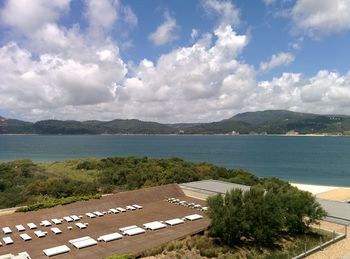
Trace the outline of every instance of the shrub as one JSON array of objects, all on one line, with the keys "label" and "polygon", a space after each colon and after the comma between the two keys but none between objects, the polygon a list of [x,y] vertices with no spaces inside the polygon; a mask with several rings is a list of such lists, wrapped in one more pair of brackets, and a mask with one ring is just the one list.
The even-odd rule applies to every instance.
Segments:
[{"label": "shrub", "polygon": [[24,212],[35,211],[44,208],[49,208],[54,207],[60,205],[65,205],[73,203],[78,201],[82,201],[92,199],[100,199],[102,195],[98,194],[94,194],[96,195],[80,196],[74,196],[65,198],[57,199],[50,199],[46,201],[38,202],[37,203],[26,206],[21,207],[16,210],[16,212]]}]

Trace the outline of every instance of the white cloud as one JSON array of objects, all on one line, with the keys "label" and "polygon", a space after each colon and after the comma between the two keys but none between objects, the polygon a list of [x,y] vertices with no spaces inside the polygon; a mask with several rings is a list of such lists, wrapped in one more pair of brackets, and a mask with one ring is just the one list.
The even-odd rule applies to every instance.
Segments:
[{"label": "white cloud", "polygon": [[[135,117],[151,116],[146,119],[153,119],[166,121],[170,118],[175,121],[197,120],[211,120],[215,118],[228,116],[232,111],[232,107],[239,107],[244,101],[243,96],[252,89],[255,84],[255,73],[253,68],[236,60],[248,42],[245,35],[236,35],[230,25],[218,27],[214,33],[215,41],[209,44],[207,39],[200,39],[190,47],[179,48],[161,56],[156,63],[144,59],[134,70],[131,78],[126,79],[124,86],[118,89],[119,101],[123,103],[126,110]],[[203,107],[206,107],[206,112],[203,112]]]},{"label": "white cloud", "polygon": [[3,107],[10,109],[13,107],[20,109],[34,108],[41,109],[69,105],[76,105],[74,106],[94,104],[113,100],[114,96],[115,84],[123,79],[126,73],[126,68],[117,55],[117,51],[112,46],[108,46],[95,54],[94,62],[86,62],[75,59],[64,59],[52,54],[45,54],[40,56],[39,60],[34,60],[29,51],[21,48],[17,44],[12,42],[0,48],[0,70],[7,73],[0,77],[0,88],[1,94],[0,101]]},{"label": "white cloud", "polygon": [[176,23],[176,20],[167,12],[166,11],[164,15],[165,21],[159,26],[158,26],[156,30],[149,35],[149,39],[156,45],[163,45],[171,42],[177,39],[178,37],[177,33],[178,27]]},{"label": "white cloud", "polygon": [[264,5],[271,5],[275,3],[277,1],[275,0],[264,0],[262,1],[266,4]]},{"label": "white cloud", "polygon": [[125,21],[132,27],[133,27],[137,26],[138,22],[138,19],[136,15],[130,7],[131,6],[124,6],[120,9],[122,9],[122,13]]},{"label": "white cloud", "polygon": [[[121,59],[118,46],[109,37],[107,31],[112,30],[115,23],[130,16],[128,24],[135,27],[138,20],[117,1],[103,2],[115,5],[108,18],[91,16],[91,20],[95,19],[95,25],[105,31],[93,39],[78,26],[64,27],[56,22],[67,11],[68,5],[51,9],[47,7],[51,3],[41,2],[40,10],[48,9],[51,14],[28,26],[31,33],[20,35],[26,39],[24,43],[9,42],[0,47],[0,99],[1,109],[25,119],[36,120],[48,118],[67,119],[94,119],[135,118],[165,122],[214,121],[229,117],[236,113],[249,110],[276,109],[285,109],[321,113],[350,113],[350,72],[343,75],[336,72],[323,70],[308,78],[301,74],[287,73],[267,81],[257,82],[255,68],[241,60],[241,55],[249,41],[247,35],[238,35],[229,23],[237,23],[223,18],[213,32],[199,34],[193,31],[193,42],[191,46],[178,48],[162,55],[156,60],[143,59],[139,64],[133,65]],[[270,60],[261,64],[260,73],[293,62],[294,56],[290,53],[282,52],[272,56]],[[232,12],[231,3],[227,1],[209,1],[212,12],[220,12],[223,17],[228,13]],[[19,21],[10,23],[7,19],[5,25],[14,30],[22,32],[27,28]],[[16,3],[7,1],[1,13],[4,20],[12,12],[8,5]],[[158,38],[159,42],[168,40],[168,33],[159,33],[166,36]],[[165,20],[172,21],[177,27],[175,19],[168,15]]]},{"label": "white cloud", "polygon": [[63,13],[69,10],[70,0],[52,0],[48,1],[44,0],[7,0],[3,8],[0,13],[0,21],[5,25],[16,29],[20,31],[25,34],[29,34],[34,31],[40,28],[43,24],[48,23],[56,22]]},{"label": "white cloud", "polygon": [[85,2],[87,7],[86,12],[85,14],[88,19],[90,26],[92,30],[97,31],[103,29],[109,30],[114,24],[118,18],[118,14],[117,10],[119,3],[119,1],[115,0],[86,0]]},{"label": "white cloud", "polygon": [[272,103],[273,107],[276,107],[298,111],[304,111],[323,114],[332,113],[341,114],[343,113],[348,114],[350,111],[349,97],[350,99],[350,72],[344,76],[334,72],[324,70],[318,72],[316,75],[310,78],[303,78],[301,74],[293,74],[285,73],[282,77],[274,79],[268,82],[261,83],[260,86],[265,88],[261,99],[275,100]]},{"label": "white cloud", "polygon": [[191,39],[193,40],[197,39],[197,38],[199,35],[199,30],[193,28],[191,32]]},{"label": "white cloud", "polygon": [[221,25],[222,24],[236,26],[240,24],[240,12],[234,5],[231,1],[223,0],[222,1],[216,0],[203,0],[202,5],[207,14],[211,15],[215,15],[219,17],[219,21]]},{"label": "white cloud", "polygon": [[[61,27],[51,19],[45,19],[32,28],[31,33],[23,34],[26,38],[25,44],[21,46],[15,42],[10,42],[0,47],[0,71],[5,74],[0,75],[0,101],[2,108],[20,114],[29,119],[39,116],[45,116],[49,114],[67,116],[62,114],[61,110],[76,110],[75,115],[84,106],[95,106],[97,110],[102,103],[114,101],[117,84],[123,81],[128,69],[119,55],[119,48],[107,37],[102,34],[91,41],[89,35],[80,31],[79,25],[69,28]],[[112,23],[113,18],[106,22],[96,22],[97,25],[106,28]],[[22,28],[9,23],[10,28],[16,31]],[[4,13],[12,11],[6,7],[1,12]],[[46,5],[46,0],[39,9],[42,10]],[[59,17],[62,13],[56,12],[55,17]]]},{"label": "white cloud", "polygon": [[272,55],[271,59],[267,62],[264,62],[260,63],[260,69],[258,69],[262,72],[266,72],[280,66],[286,66],[293,62],[295,59],[294,55],[290,54],[292,53],[284,52],[280,52],[280,53]]},{"label": "white cloud", "polygon": [[298,0],[294,6],[291,12],[292,17],[296,30],[303,32],[308,35],[312,37],[319,37],[333,33],[348,30],[350,29],[350,1],[346,0]]},{"label": "white cloud", "polygon": [[[107,33],[112,30],[113,30],[117,23],[117,22],[126,24],[131,28],[136,27],[138,22],[138,18],[133,11],[130,6],[124,5],[118,0],[85,0],[86,7],[85,16],[88,20],[89,24],[90,33],[93,33],[92,37],[101,37],[102,33]],[[125,27],[123,32],[125,35]]]}]

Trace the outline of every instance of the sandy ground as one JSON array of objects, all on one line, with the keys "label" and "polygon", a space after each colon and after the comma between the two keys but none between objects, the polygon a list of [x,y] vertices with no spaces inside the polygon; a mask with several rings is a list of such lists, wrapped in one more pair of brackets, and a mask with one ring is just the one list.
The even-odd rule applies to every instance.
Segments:
[{"label": "sandy ground", "polygon": [[291,185],[296,187],[301,190],[308,191],[315,195],[321,193],[326,192],[340,188],[341,187],[333,186],[328,186],[318,185],[304,184],[294,183],[290,183]]},{"label": "sandy ground", "polygon": [[[314,254],[307,257],[307,258],[312,259],[350,259],[350,236],[348,235],[346,238],[333,244]],[[340,233],[344,233],[345,232],[345,228],[344,226],[333,223],[322,221],[320,227],[327,230],[331,231],[335,231]],[[350,228],[348,226],[347,230],[349,234],[350,232]]]},{"label": "sandy ground", "polygon": [[332,200],[337,201],[346,202],[350,200],[350,189],[340,188],[332,190],[317,194],[316,195],[317,198]]},{"label": "sandy ground", "polygon": [[292,183],[290,184],[294,186],[301,190],[308,191],[315,195],[317,198],[326,199],[337,201],[349,201],[350,199],[350,188],[344,187],[330,186],[314,185],[302,184]]}]

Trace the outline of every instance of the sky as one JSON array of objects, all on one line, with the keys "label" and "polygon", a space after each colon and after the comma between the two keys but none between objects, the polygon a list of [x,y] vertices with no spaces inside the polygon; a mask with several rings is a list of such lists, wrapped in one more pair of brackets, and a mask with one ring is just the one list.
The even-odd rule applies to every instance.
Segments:
[{"label": "sky", "polygon": [[240,112],[277,109],[324,114],[350,114],[350,0],[340,0],[169,0],[0,0],[0,116],[31,121],[47,119],[80,120],[137,119],[167,123],[216,121],[228,118]]}]

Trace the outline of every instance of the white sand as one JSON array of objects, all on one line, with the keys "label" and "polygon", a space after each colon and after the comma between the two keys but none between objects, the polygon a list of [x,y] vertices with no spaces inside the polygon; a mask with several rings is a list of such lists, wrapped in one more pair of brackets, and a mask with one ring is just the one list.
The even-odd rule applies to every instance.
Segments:
[{"label": "white sand", "polygon": [[293,186],[297,187],[298,189],[311,192],[311,193],[316,195],[317,194],[329,191],[341,188],[342,189],[350,189],[349,187],[331,186],[315,185],[307,184],[293,183],[289,183]]}]

